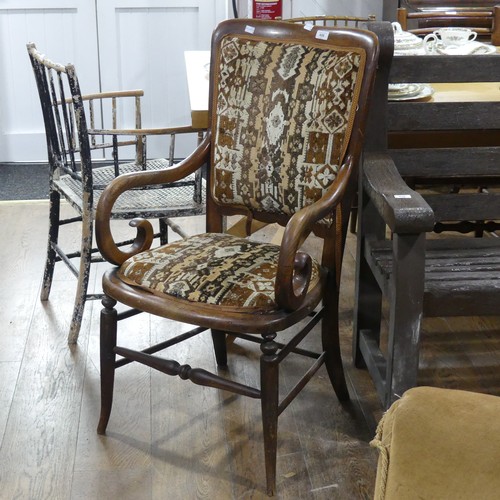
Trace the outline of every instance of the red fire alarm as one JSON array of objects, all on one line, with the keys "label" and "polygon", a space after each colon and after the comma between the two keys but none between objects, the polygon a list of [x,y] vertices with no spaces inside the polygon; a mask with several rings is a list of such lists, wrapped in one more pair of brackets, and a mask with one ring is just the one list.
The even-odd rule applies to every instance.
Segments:
[{"label": "red fire alarm", "polygon": [[260,19],[274,19],[282,17],[282,0],[253,0],[253,18]]}]

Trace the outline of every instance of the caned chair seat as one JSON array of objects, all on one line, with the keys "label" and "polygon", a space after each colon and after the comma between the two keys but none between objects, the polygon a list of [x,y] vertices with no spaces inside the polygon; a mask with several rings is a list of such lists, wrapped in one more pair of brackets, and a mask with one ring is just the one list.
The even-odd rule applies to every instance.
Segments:
[{"label": "caned chair seat", "polygon": [[[196,202],[193,198],[193,185],[195,181],[195,174],[192,174],[182,181],[170,184],[168,189],[161,188],[144,190],[134,190],[124,193],[117,201],[113,209],[112,217],[116,219],[129,219],[135,216],[155,218],[158,212],[168,211],[170,217],[178,217],[203,214],[205,210],[205,181],[201,180],[203,187],[200,200]],[[73,207],[80,211],[82,210],[83,191],[82,182],[68,175],[62,175],[59,180],[54,180],[55,187]],[[104,187],[115,177],[114,166],[96,168],[92,171],[95,183]],[[168,161],[162,160],[147,161],[147,170],[160,170],[170,166]],[[120,164],[120,173],[126,173],[139,172],[143,169],[136,163]],[[95,188],[94,195],[94,212],[101,193],[103,189]]]}]

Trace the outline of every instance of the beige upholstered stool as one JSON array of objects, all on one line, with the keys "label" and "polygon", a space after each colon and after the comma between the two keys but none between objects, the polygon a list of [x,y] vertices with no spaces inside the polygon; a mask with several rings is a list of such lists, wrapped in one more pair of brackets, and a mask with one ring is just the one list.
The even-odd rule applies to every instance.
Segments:
[{"label": "beige upholstered stool", "polygon": [[417,499],[421,500],[500,499],[500,397],[463,391],[425,387],[417,387],[407,391],[402,398],[392,405],[380,422],[375,439],[370,443],[380,451],[377,473],[375,500],[402,500]]}]

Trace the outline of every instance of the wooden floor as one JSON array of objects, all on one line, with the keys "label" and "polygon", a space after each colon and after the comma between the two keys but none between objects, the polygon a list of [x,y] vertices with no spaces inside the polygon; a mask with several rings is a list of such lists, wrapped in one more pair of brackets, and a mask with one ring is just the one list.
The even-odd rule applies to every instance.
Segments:
[{"label": "wooden floor", "polygon": [[[98,327],[100,303],[87,304],[79,344],[69,349],[66,339],[76,281],[64,268],[57,269],[50,300],[43,304],[38,298],[45,255],[48,202],[34,202],[0,202],[0,217],[2,233],[0,283],[0,499],[43,499],[218,499],[266,498],[259,402],[174,379],[142,367],[128,366],[118,372],[114,408],[105,438],[95,433],[99,408]],[[350,353],[355,241],[352,237],[348,243],[343,275],[341,313],[343,352],[353,401],[344,407],[337,402],[323,368],[279,419],[278,499],[367,499],[372,497],[377,456],[369,443],[382,412],[367,373],[352,366]],[[467,389],[500,395],[500,318],[438,318],[425,321],[420,383]],[[173,332],[173,324],[144,315],[122,322],[119,334],[129,345],[142,347],[152,340]],[[257,377],[256,348],[238,341],[230,346],[230,374],[250,384]],[[187,348],[191,364],[214,369],[215,365],[209,336],[177,350],[176,358],[182,361]],[[300,360],[293,360],[282,372],[282,386],[291,386]],[[199,221],[192,221],[192,230],[203,230]],[[79,234],[73,233],[65,239],[77,243]],[[91,286],[99,288],[98,273]]]}]

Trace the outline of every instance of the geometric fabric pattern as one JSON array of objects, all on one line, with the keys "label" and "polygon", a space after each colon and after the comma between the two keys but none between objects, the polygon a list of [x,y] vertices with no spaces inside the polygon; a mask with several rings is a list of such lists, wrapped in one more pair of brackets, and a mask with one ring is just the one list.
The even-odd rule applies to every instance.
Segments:
[{"label": "geometric fabric pattern", "polygon": [[[139,287],[157,295],[169,295],[190,301],[221,305],[239,309],[247,308],[268,310],[276,308],[274,288],[280,246],[252,241],[247,239],[219,233],[197,235],[140,253],[124,262],[118,272],[121,279],[128,284]],[[313,260],[313,267],[310,290],[319,283],[319,264]]]},{"label": "geometric fabric pattern", "polygon": [[[216,83],[212,106],[213,132],[213,159],[215,170],[211,187],[213,196],[218,203],[242,206],[254,212],[265,211],[290,215],[318,200],[333,182],[344,159],[358,100],[365,59],[365,52],[354,48],[311,46],[263,41],[227,35],[216,58]],[[327,223],[334,222],[329,216]]]}]

